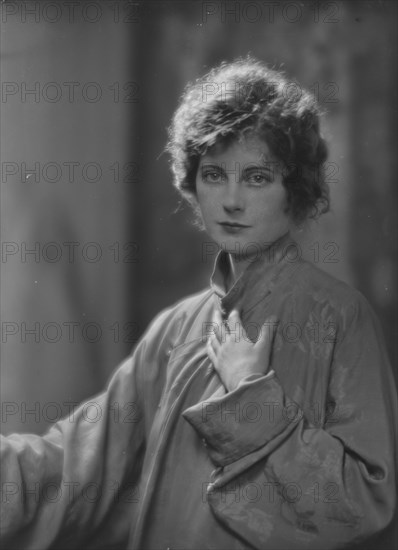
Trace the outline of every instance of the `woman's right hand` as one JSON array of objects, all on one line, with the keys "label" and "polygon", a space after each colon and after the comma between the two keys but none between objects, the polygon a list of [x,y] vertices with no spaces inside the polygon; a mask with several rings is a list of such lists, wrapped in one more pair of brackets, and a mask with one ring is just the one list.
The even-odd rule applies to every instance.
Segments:
[{"label": "woman's right hand", "polygon": [[232,391],[239,385],[240,381],[250,375],[255,374],[266,375],[270,369],[270,359],[277,321],[275,316],[268,317],[262,327],[258,340],[253,343],[248,337],[240,319],[238,311],[232,310],[227,321],[223,322],[220,312],[216,310],[214,318],[216,329],[209,337],[207,343],[207,353],[212,362],[214,367],[225,387],[228,391]]}]

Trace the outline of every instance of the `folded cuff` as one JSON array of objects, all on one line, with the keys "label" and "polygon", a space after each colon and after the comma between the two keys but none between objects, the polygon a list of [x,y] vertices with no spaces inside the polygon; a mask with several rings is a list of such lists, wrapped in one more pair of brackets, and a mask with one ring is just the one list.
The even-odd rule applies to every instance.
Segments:
[{"label": "folded cuff", "polygon": [[[221,466],[227,465],[265,445],[294,422],[301,417],[297,404],[287,398],[274,372],[270,372],[266,376],[254,375],[249,376],[241,381],[236,389],[222,396],[211,398],[188,408],[182,414],[197,432],[208,449],[209,454],[214,463]],[[291,407],[294,407],[296,414],[292,414]]]}]

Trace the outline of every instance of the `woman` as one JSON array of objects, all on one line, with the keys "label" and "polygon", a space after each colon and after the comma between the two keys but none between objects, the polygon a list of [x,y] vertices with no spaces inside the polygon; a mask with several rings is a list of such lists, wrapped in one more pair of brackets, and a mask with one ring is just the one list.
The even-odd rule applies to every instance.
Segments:
[{"label": "woman", "polygon": [[[187,88],[171,125],[169,147],[176,187],[190,201],[211,239],[220,247],[208,289],[187,298],[158,314],[131,355],[118,369],[105,392],[54,426],[45,436],[15,435],[2,439],[4,538],[7,548],[84,548],[183,549],[317,549],[350,548],[384,529],[392,519],[395,505],[394,478],[394,426],[396,400],[392,376],[377,321],[364,296],[301,259],[292,260],[290,227],[327,210],[329,203],[323,168],[327,146],[320,135],[318,110],[312,97],[305,92],[298,93],[282,75],[249,58],[219,66]],[[291,328],[299,329],[300,337],[292,337]]]}]

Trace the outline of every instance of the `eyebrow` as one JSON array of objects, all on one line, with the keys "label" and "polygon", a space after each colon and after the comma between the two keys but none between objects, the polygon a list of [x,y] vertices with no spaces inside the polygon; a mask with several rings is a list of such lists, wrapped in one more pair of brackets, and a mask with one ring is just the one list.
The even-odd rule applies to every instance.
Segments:
[{"label": "eyebrow", "polygon": [[[269,161],[265,164],[249,164],[241,170],[241,173],[246,173],[252,171],[264,170],[270,172],[274,171],[275,167],[278,163],[275,161]],[[219,171],[226,172],[225,165],[223,167],[223,163],[219,164],[209,164],[205,163],[200,166],[200,170],[209,169],[214,169]]]}]

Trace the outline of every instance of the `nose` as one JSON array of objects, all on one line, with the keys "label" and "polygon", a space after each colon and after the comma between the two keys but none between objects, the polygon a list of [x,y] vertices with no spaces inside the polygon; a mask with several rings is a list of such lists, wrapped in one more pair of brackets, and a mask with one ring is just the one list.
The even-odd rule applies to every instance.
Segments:
[{"label": "nose", "polygon": [[226,213],[230,213],[243,210],[244,208],[244,202],[241,189],[239,184],[236,182],[234,183],[230,183],[226,186],[226,190],[223,199],[223,207]]}]

